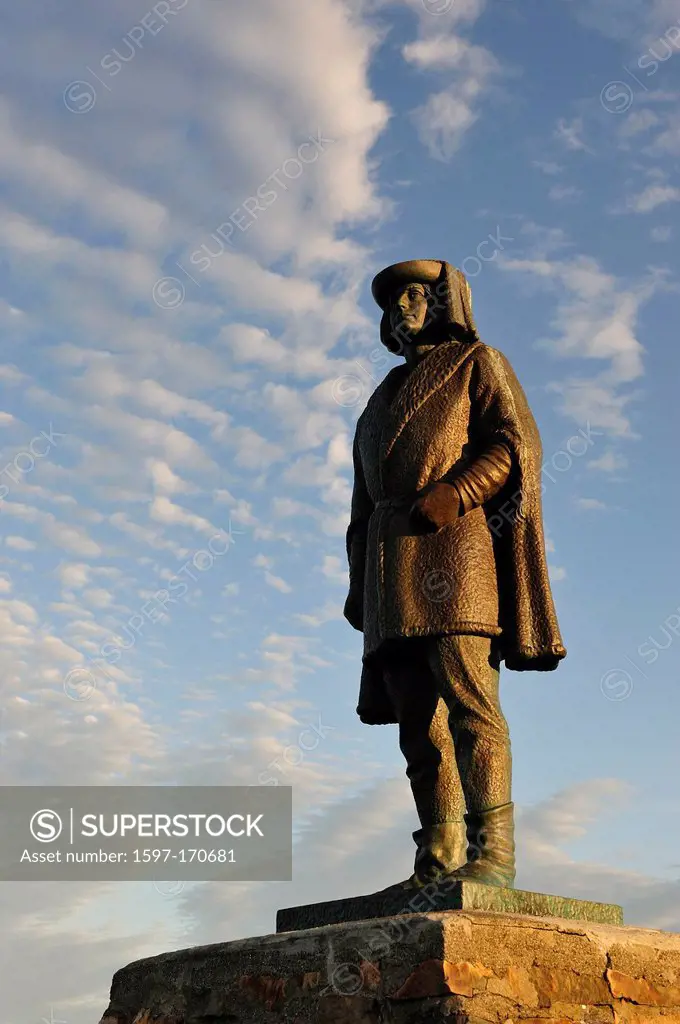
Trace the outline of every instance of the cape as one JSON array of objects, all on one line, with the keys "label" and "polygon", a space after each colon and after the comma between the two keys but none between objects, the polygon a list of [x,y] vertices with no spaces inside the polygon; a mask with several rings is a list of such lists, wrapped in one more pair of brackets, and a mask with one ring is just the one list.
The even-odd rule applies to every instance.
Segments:
[{"label": "cape", "polygon": [[[357,713],[366,724],[387,724],[397,722],[382,680],[380,657],[382,644],[389,638],[464,633],[498,637],[500,656],[509,670],[552,671],[566,654],[557,620],[549,581],[542,519],[541,486],[542,449],[539,432],[522,388],[504,354],[480,342],[448,341],[436,346],[410,373],[404,365],[392,369],[373,394],[357,423],[353,449],[354,477],[351,518],[347,533],[350,585],[344,615],[364,636],[363,665]],[[513,455],[510,480],[490,503],[473,509],[436,533],[420,534],[409,524],[408,511],[419,490],[438,480],[453,480],[475,454],[494,441],[504,441]]]}]

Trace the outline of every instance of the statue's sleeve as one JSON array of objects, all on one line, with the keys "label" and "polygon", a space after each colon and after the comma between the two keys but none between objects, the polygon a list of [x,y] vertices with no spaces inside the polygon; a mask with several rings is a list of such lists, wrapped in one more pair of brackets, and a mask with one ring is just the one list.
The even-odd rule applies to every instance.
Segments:
[{"label": "statue's sleeve", "polygon": [[541,442],[537,427],[524,392],[508,359],[499,351],[488,346],[482,346],[476,356],[471,381],[471,410],[470,417],[471,437],[475,442],[475,448],[487,449],[498,444],[504,445],[510,454],[510,469],[508,479],[508,492],[512,491],[518,515],[524,516],[525,502],[533,503],[532,494],[536,495],[540,506],[540,470],[542,458]]},{"label": "statue's sleeve", "polygon": [[457,474],[451,482],[458,493],[460,504],[459,514],[463,515],[472,509],[489,501],[499,493],[509,478],[512,467],[512,455],[506,443],[499,441],[488,445],[462,472]]},{"label": "statue's sleeve", "polygon": [[368,522],[373,510],[374,506],[367,489],[356,437],[353,446],[354,479],[351,506],[350,522],[346,535],[346,547],[349,566],[349,591],[344,610],[344,616],[356,630],[362,631],[363,625],[363,597],[365,562]]}]

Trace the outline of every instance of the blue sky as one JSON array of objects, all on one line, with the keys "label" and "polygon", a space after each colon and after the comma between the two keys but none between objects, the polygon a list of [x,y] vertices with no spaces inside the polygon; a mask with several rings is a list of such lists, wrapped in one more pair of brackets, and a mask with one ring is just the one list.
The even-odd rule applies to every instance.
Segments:
[{"label": "blue sky", "polygon": [[[352,429],[369,395],[396,360],[381,349],[369,280],[385,264],[415,257],[446,259],[468,273],[481,337],[509,357],[525,388],[544,438],[546,526],[555,599],[569,657],[553,675],[503,673],[501,693],[512,732],[520,887],[623,903],[627,922],[680,931],[678,759],[680,592],[677,534],[678,224],[680,133],[680,5],[677,0],[401,0],[393,3],[362,0],[176,0],[149,6],[130,0],[86,9],[67,0],[58,7],[5,5],[0,54],[0,318],[2,325],[0,629],[2,770],[4,784],[255,784],[271,778],[294,785],[298,842],[293,883],[190,885],[170,897],[145,884],[2,885],[8,1024],[54,1016],[78,1024],[104,1009],[111,975],[122,963],[169,948],[271,932],[277,907],[372,891],[410,872],[415,815],[394,728],[364,727],[355,716],[362,639],[340,616],[347,585],[343,539],[349,513]],[[314,724],[319,744],[302,756],[299,737]]]}]

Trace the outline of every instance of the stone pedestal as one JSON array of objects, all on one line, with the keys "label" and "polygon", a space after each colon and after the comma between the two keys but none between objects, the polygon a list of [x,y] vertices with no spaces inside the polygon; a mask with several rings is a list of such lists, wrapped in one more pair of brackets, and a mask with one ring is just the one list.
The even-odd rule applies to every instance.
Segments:
[{"label": "stone pedestal", "polygon": [[114,975],[110,1004],[100,1024],[334,1024],[433,1024],[439,1020],[457,1024],[536,1024],[540,1021],[580,1024],[680,1024],[680,935],[606,924],[476,910],[453,910],[337,924],[176,951],[130,964]]},{"label": "stone pedestal", "polygon": [[468,881],[457,881],[445,878],[414,891],[396,887],[370,895],[307,905],[279,910],[277,916],[277,933],[346,922],[391,917],[404,914],[437,912],[447,910],[480,910],[536,916],[544,916],[617,925],[623,925],[623,912],[620,906]]}]

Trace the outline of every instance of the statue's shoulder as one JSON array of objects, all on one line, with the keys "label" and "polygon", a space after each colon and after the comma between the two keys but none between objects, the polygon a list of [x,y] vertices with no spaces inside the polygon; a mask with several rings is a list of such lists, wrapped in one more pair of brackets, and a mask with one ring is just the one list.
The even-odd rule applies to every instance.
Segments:
[{"label": "statue's shoulder", "polygon": [[355,434],[357,434],[380,413],[384,406],[389,404],[389,397],[396,382],[395,378],[401,367],[393,367],[386,375],[369,396],[365,406],[359,415],[356,424]]},{"label": "statue's shoulder", "polygon": [[509,376],[514,378],[514,372],[510,363],[506,355],[500,350],[480,341],[475,347],[471,355],[478,366],[481,373],[485,373],[495,377],[504,379]]},{"label": "statue's shoulder", "polygon": [[446,358],[449,365],[473,363],[482,363],[491,364],[506,361],[503,353],[482,341],[478,339],[471,342],[450,341],[446,346],[447,351]]},{"label": "statue's shoulder", "polygon": [[398,389],[404,381],[406,374],[406,367],[404,363],[391,368],[372,392],[362,413],[364,416],[369,409],[373,409],[383,403],[389,403]]},{"label": "statue's shoulder", "polygon": [[474,347],[474,351],[472,354],[477,361],[493,363],[507,362],[505,355],[498,349],[493,347],[482,341],[478,341]]}]

